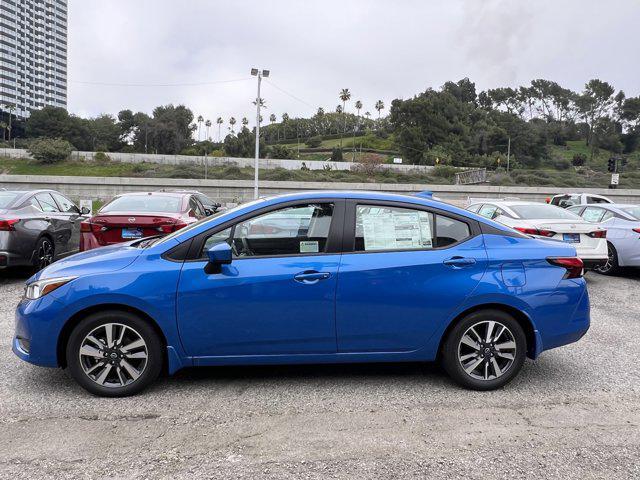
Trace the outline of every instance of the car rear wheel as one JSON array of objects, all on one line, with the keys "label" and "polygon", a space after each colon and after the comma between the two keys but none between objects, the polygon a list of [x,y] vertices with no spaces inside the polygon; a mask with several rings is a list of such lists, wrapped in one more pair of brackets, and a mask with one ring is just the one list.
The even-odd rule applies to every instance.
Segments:
[{"label": "car rear wheel", "polygon": [[79,323],[72,332],[67,343],[66,358],[69,372],[80,385],[94,395],[112,397],[119,397],[133,395],[144,389],[157,378],[161,370],[163,361],[161,340],[154,330],[147,322],[128,312],[114,311],[107,311],[90,315]]},{"label": "car rear wheel", "polygon": [[612,244],[608,242],[608,256],[607,261],[605,264],[595,267],[594,270],[598,273],[605,275],[613,275],[618,272],[620,267],[618,263],[617,252]]},{"label": "car rear wheel", "polygon": [[504,386],[516,376],[524,363],[526,355],[526,338],[522,327],[511,315],[499,310],[481,310],[468,315],[458,322],[449,334],[444,344],[442,354],[443,366],[453,380],[464,387],[476,390],[491,390]]},{"label": "car rear wheel", "polygon": [[36,271],[40,271],[52,263],[53,263],[55,256],[55,248],[53,242],[47,237],[41,237],[38,241],[35,249],[33,255],[33,264]]}]

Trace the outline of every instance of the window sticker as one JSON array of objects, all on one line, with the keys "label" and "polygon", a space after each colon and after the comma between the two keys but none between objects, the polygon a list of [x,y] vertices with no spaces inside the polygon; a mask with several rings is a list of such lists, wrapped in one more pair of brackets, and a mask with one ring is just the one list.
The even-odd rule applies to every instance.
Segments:
[{"label": "window sticker", "polygon": [[411,249],[432,248],[431,228],[428,214],[415,211],[373,212],[363,212],[361,216],[364,236],[365,250]]},{"label": "window sticker", "polygon": [[319,251],[319,242],[317,241],[300,241],[300,253],[318,253]]}]

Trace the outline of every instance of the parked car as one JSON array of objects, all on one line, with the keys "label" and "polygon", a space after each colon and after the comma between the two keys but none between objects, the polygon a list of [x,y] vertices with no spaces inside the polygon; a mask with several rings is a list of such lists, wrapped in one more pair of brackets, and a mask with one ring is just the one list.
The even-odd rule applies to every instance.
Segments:
[{"label": "parked car", "polygon": [[608,259],[606,263],[596,268],[597,272],[608,275],[616,273],[620,267],[640,267],[640,205],[605,204],[586,206],[585,205],[569,207],[568,210],[579,215],[586,221],[596,224],[607,231]]},{"label": "parked car", "polygon": [[215,201],[205,194],[196,190],[176,189],[162,189],[163,192],[185,193],[194,195],[203,205],[207,214],[210,215],[219,211],[223,207],[220,203]]},{"label": "parked car", "polygon": [[207,216],[204,208],[195,195],[186,193],[152,192],[141,192],[139,193],[128,193],[117,196],[107,203],[92,217],[81,224],[81,231],[80,250],[82,251],[150,236],[156,236],[171,233]]},{"label": "parked car", "polygon": [[[17,307],[13,352],[22,359],[41,366],[64,367],[87,390],[97,395],[120,396],[137,393],[152,382],[164,367],[169,374],[188,366],[406,361],[441,361],[452,378],[466,387],[481,390],[499,388],[516,376],[527,356],[534,359],[543,351],[579,340],[590,327],[589,301],[581,262],[573,244],[537,239],[452,205],[419,197],[367,192],[308,192],[256,200],[200,221],[164,237],[136,240],[79,254],[52,265],[27,281],[25,297]],[[252,225],[269,223],[269,218],[291,229],[252,233]],[[282,222],[282,218],[304,218],[302,229],[299,222]]]},{"label": "parked car", "polygon": [[0,268],[19,266],[32,266],[38,269],[42,269],[57,259],[77,252],[79,248],[80,234],[80,222],[84,220],[89,212],[88,209],[81,209],[65,196],[54,190],[7,191],[3,189],[0,193]]},{"label": "parked car", "polygon": [[547,203],[564,208],[575,205],[600,204],[614,203],[608,198],[601,195],[585,193],[573,193],[569,194],[562,194],[556,195],[547,199]]},{"label": "parked car", "polygon": [[522,201],[489,202],[471,204],[467,209],[514,228],[520,232],[542,238],[557,240],[572,244],[576,248],[577,254],[583,261],[586,268],[595,268],[607,262],[607,253],[606,230],[585,221],[576,214],[554,205]]}]

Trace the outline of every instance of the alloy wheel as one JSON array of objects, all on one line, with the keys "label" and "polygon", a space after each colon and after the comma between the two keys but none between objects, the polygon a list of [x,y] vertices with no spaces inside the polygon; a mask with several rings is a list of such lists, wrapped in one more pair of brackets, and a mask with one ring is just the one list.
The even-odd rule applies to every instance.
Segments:
[{"label": "alloy wheel", "polygon": [[141,376],[147,366],[149,354],[146,342],[138,332],[129,326],[119,323],[107,323],[99,326],[86,335],[81,344],[79,351],[79,361],[85,375],[97,384],[104,387],[119,388],[132,384]]},{"label": "alloy wheel", "polygon": [[50,265],[53,261],[54,251],[52,243],[47,239],[43,239],[36,253],[37,265],[40,270]]},{"label": "alloy wheel", "polygon": [[458,361],[467,375],[478,380],[492,380],[500,377],[508,371],[515,361],[517,348],[514,335],[508,327],[497,321],[486,320],[477,323],[468,328],[462,336],[458,346]]}]

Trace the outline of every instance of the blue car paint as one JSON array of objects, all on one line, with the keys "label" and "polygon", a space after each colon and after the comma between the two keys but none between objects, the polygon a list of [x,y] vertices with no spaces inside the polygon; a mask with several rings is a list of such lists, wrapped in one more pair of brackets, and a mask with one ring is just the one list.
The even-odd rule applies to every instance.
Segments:
[{"label": "blue car paint", "polygon": [[[435,360],[442,339],[452,321],[466,312],[485,306],[510,309],[529,321],[535,342],[528,354],[535,359],[542,351],[578,340],[589,329],[589,302],[584,279],[563,279],[565,269],[548,264],[546,256],[575,256],[573,246],[525,237],[514,237],[510,228],[447,204],[419,197],[366,192],[310,192],[259,200],[236,208],[144,249],[121,244],[81,253],[59,261],[29,280],[78,275],[78,278],[36,301],[22,300],[16,311],[16,336],[30,340],[30,353],[23,351],[15,337],[12,350],[22,359],[41,366],[59,367],[58,343],[67,323],[90,309],[120,305],[140,312],[157,324],[166,342],[170,373],[189,365],[208,365]],[[168,250],[236,217],[285,202],[314,200],[320,198],[393,201],[428,207],[466,217],[492,228],[492,233],[475,236],[450,248],[410,252],[350,253],[309,256],[234,259],[220,274],[204,274],[204,261],[172,262],[161,257]],[[307,285],[292,279],[297,273],[313,270],[329,273],[329,279]],[[441,265],[441,261],[460,254],[476,259],[473,265],[461,268]],[[434,277],[415,279],[417,273]],[[215,278],[222,288],[212,288]]]}]

